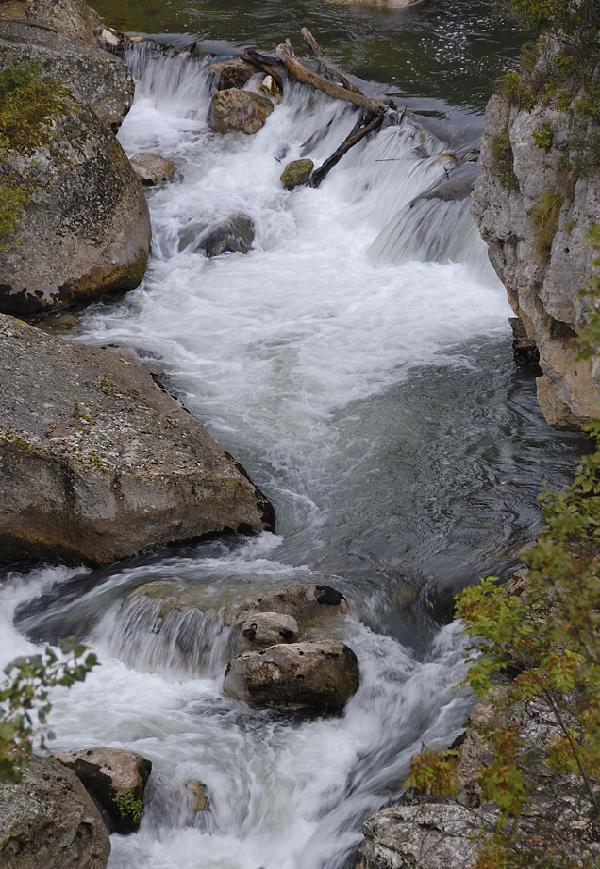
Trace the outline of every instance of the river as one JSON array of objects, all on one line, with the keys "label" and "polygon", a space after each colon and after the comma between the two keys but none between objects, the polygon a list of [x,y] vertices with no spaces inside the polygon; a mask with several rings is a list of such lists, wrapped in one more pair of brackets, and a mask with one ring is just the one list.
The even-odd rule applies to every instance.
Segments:
[{"label": "river", "polygon": [[[101,2],[95,4],[111,23],[131,30],[188,33],[202,50],[221,54],[254,42],[267,49],[308,22],[338,62],[370,89],[439,111],[424,134],[410,123],[387,128],[352,151],[319,188],[285,192],[278,181],[282,163],[295,157],[312,136],[312,159],[326,158],[355,123],[351,109],[295,86],[254,138],[220,137],[207,130],[208,84],[204,62],[183,55],[157,59],[139,47],[128,57],[138,80],[137,99],[119,135],[127,152],[158,151],[177,160],[179,180],[149,194],[154,232],[153,257],[143,286],[116,303],[96,305],[82,317],[77,340],[131,347],[156,370],[186,405],[239,460],[276,505],[278,532],[251,539],[187,546],[95,572],[47,566],[6,576],[1,586],[0,656],[5,660],[74,631],[96,649],[102,664],[84,684],[58,694],[52,719],[57,748],[107,744],[132,748],[153,760],[146,812],[139,834],[112,837],[111,869],[339,869],[351,865],[363,818],[398,795],[412,754],[423,744],[449,744],[460,731],[472,699],[456,686],[464,673],[462,633],[450,617],[453,592],[488,572],[506,573],[539,526],[538,493],[543,482],[565,483],[582,445],[580,436],[550,430],[539,416],[532,373],[514,368],[506,298],[464,204],[432,203],[414,220],[407,204],[443,173],[440,153],[479,134],[482,107],[494,78],[517,51],[522,36],[489,4],[436,2],[411,13],[304,0],[291,11],[279,2]],[[220,605],[296,581],[327,583],[339,588],[354,605],[343,634],[360,659],[361,687],[341,717],[303,721],[249,708],[224,697]],[[157,578],[173,578],[201,589],[210,615],[199,654],[191,660],[125,620],[120,604],[128,590]],[[208,260],[189,242],[205,228],[237,212],[252,217],[258,231],[253,252]],[[207,823],[191,825],[184,795],[189,778],[207,783],[212,808]]]}]

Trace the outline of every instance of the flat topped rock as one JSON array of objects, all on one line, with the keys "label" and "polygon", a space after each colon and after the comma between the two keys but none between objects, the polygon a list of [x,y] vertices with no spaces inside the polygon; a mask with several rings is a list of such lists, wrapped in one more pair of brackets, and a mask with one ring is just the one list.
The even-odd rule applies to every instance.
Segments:
[{"label": "flat topped rock", "polygon": [[251,651],[234,658],[227,666],[224,684],[224,691],[226,695],[253,705],[273,707],[286,710],[301,710],[313,712],[337,712],[343,708],[347,700],[355,694],[359,685],[359,674],[358,663],[355,653],[345,644],[334,641],[321,641],[272,646],[264,651]]},{"label": "flat topped rock", "polygon": [[251,533],[273,528],[273,509],[232,458],[180,404],[158,387],[144,368],[125,355],[55,338],[12,318],[0,315],[0,378],[4,378],[0,399],[0,559],[9,560],[28,558],[60,558],[70,562],[107,563],[169,543],[229,532]]}]

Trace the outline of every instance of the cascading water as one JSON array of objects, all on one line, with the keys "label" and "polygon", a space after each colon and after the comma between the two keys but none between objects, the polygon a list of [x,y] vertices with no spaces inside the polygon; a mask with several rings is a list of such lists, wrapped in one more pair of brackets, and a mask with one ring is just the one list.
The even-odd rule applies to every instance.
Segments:
[{"label": "cascading water", "polygon": [[[125,344],[157,363],[187,405],[243,463],[276,504],[279,531],[240,544],[208,543],[92,574],[51,568],[12,578],[2,588],[4,659],[31,648],[31,642],[77,631],[95,647],[103,665],[82,685],[58,695],[52,721],[61,748],[110,743],[129,747],[153,759],[147,808],[139,835],[112,837],[112,869],[342,869],[358,842],[363,818],[398,794],[411,756],[424,743],[448,743],[459,733],[471,700],[455,688],[464,673],[463,640],[457,623],[439,629],[428,602],[436,587],[459,584],[505,562],[529,536],[536,519],[534,496],[544,461],[555,477],[570,465],[566,441],[540,445],[536,413],[506,402],[510,381],[505,294],[481,259],[482,245],[464,208],[428,201],[424,210],[407,205],[442,176],[442,143],[406,120],[356,147],[318,189],[284,190],[278,180],[283,164],[307,152],[317,163],[331,153],[355,123],[353,109],[293,86],[256,137],[218,137],[206,129],[209,86],[205,64],[185,54],[158,57],[140,45],[129,59],[139,81],[135,104],[120,133],[126,151],[158,151],[177,160],[179,180],[149,194],[154,230],[153,259],[143,287],[117,304],[97,307],[86,315],[81,337],[88,342]],[[355,605],[342,632],[359,657],[362,687],[339,718],[301,721],[247,708],[222,696],[223,665],[230,650],[226,608],[260,590],[294,582],[325,582],[340,588]],[[208,260],[194,242],[207,230],[235,213],[251,217],[257,231],[252,253]],[[201,592],[201,612],[169,610],[130,594],[140,585],[164,579]],[[185,783],[193,778],[207,784],[211,807],[209,823],[197,824],[188,816]]]}]

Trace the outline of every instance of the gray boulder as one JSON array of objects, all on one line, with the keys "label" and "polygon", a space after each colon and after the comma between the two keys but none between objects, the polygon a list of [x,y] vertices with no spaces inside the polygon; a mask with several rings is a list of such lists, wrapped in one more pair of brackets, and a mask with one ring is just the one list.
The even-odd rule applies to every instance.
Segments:
[{"label": "gray boulder", "polygon": [[251,651],[238,656],[227,664],[223,690],[227,696],[246,702],[252,705],[273,707],[289,711],[330,712],[339,712],[359,688],[359,670],[356,655],[348,646],[336,641],[322,641],[273,646],[263,651]]},{"label": "gray boulder", "polygon": [[253,222],[249,217],[242,215],[234,215],[212,229],[200,239],[197,249],[204,249],[208,257],[215,257],[227,253],[247,253],[251,250],[255,235],[255,227]]},{"label": "gray boulder", "polygon": [[106,293],[131,289],[139,285],[143,277],[149,253],[151,231],[149,215],[141,184],[117,140],[83,105],[66,94],[38,134],[34,147],[17,147],[7,150],[0,165],[0,187],[14,200],[0,240],[0,312],[22,316],[42,315],[57,309],[84,304]]},{"label": "gray boulder", "polygon": [[176,171],[176,166],[174,162],[158,154],[148,153],[140,153],[133,156],[130,160],[132,166],[144,186],[156,186],[170,181],[174,178]]},{"label": "gray boulder", "polygon": [[235,462],[179,403],[166,394],[143,368],[124,355],[55,338],[9,317],[0,316],[0,376],[5,377],[0,399],[0,560],[56,558],[70,562],[107,563],[167,544],[227,532],[251,533],[274,527],[272,507]]},{"label": "gray boulder", "polygon": [[254,134],[261,129],[274,109],[274,105],[267,97],[254,93],[233,88],[216,92],[213,96],[210,104],[208,119],[209,126],[214,132],[222,133],[241,132],[248,135]]},{"label": "gray boulder", "polygon": [[435,803],[401,805],[382,810],[367,820],[363,827],[365,838],[359,849],[356,869],[446,869],[453,867],[467,869],[474,864],[480,844],[477,837],[481,835],[481,827],[484,822],[476,813],[459,805]]},{"label": "gray boulder", "polygon": [[98,30],[102,29],[102,20],[96,12],[82,0],[11,0],[7,4],[6,0],[4,4],[0,4],[0,18],[20,19],[56,31],[61,34],[73,36],[85,43],[94,44]]},{"label": "gray boulder", "polygon": [[99,121],[116,132],[120,126],[133,101],[135,87],[131,73],[123,61],[93,45],[86,45],[74,35],[63,35],[47,29],[18,21],[0,21],[0,70],[22,63],[40,63],[43,77],[55,79],[67,87],[78,101],[89,107]]},{"label": "gray boulder", "polygon": [[264,649],[277,644],[295,642],[298,638],[299,629],[298,624],[293,617],[285,614],[270,612],[259,612],[252,614],[243,614],[238,621],[239,633],[237,648],[239,652],[255,649]]},{"label": "gray boulder", "polygon": [[348,605],[343,595],[337,590],[329,586],[307,585],[299,583],[265,592],[253,600],[241,604],[240,609],[245,619],[251,618],[253,614],[269,612],[289,615],[297,622],[301,636],[312,639],[321,639],[326,626],[327,633],[331,632],[332,622],[348,612]]},{"label": "gray boulder", "polygon": [[0,865],[5,869],[106,869],[110,850],[108,831],[95,804],[75,774],[54,759],[32,757],[22,780],[19,784],[0,784]]},{"label": "gray boulder", "polygon": [[99,747],[57,754],[56,759],[75,773],[100,809],[109,832],[123,834],[135,832],[139,829],[143,813],[143,800],[145,787],[152,770],[151,761],[134,752],[121,749]]}]

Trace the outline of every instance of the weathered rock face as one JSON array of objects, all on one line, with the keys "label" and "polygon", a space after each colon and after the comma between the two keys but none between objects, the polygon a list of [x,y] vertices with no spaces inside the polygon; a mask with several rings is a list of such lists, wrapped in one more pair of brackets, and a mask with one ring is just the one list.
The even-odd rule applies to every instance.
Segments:
[{"label": "weathered rock face", "polygon": [[0,373],[5,378],[0,400],[0,556],[1,560],[59,558],[72,562],[107,563],[166,544],[226,532],[256,532],[273,526],[273,510],[264,496],[255,488],[235,462],[181,406],[157,386],[148,373],[135,362],[110,351],[96,349],[55,338],[11,318],[0,315]]},{"label": "weathered rock face", "polygon": [[146,153],[141,153],[133,156],[130,160],[132,166],[144,186],[154,186],[162,184],[172,180],[176,171],[176,166],[174,162],[158,154]]},{"label": "weathered rock face", "polygon": [[61,99],[61,107],[48,125],[48,134],[43,143],[31,149],[8,151],[0,166],[0,183],[22,196],[10,234],[3,236],[0,251],[0,312],[26,316],[42,315],[57,309],[85,303],[106,293],[135,288],[142,280],[149,253],[151,232],[149,215],[141,184],[117,140],[83,105],[67,96]]},{"label": "weathered rock face", "polygon": [[152,769],[152,762],[136,753],[120,749],[108,748],[92,748],[76,751],[57,754],[56,758],[62,765],[71,769],[82,783],[101,811],[107,827],[110,833],[133,833],[139,829],[143,813],[143,800],[145,787]]},{"label": "weathered rock face", "polygon": [[118,130],[133,101],[135,85],[130,71],[120,59],[92,45],[87,45],[66,30],[66,35],[18,21],[0,21],[0,70],[25,62],[40,63],[44,77],[56,79],[68,87],[77,100],[90,108],[100,122],[114,131]]},{"label": "weathered rock face", "polygon": [[267,98],[258,94],[233,88],[219,91],[213,95],[209,110],[208,122],[211,129],[216,132],[221,133],[241,132],[248,135],[258,132],[263,126],[274,109],[273,103]]},{"label": "weathered rock face", "polygon": [[355,869],[448,869],[452,867],[467,869],[474,864],[477,853],[477,843],[474,839],[480,832],[481,819],[473,812],[459,805],[428,803],[390,807],[375,814],[364,825],[365,840],[360,847]]},{"label": "weathered rock face", "polygon": [[300,159],[291,162],[286,166],[280,177],[282,183],[289,191],[295,187],[308,184],[314,165],[313,161],[309,159]]},{"label": "weathered rock face", "polygon": [[14,785],[0,785],[0,865],[6,869],[100,869],[107,867],[110,846],[108,832],[100,814],[93,801],[75,774],[53,759],[33,757],[22,781]]},{"label": "weathered rock face", "polygon": [[301,710],[315,712],[338,712],[357,691],[359,684],[359,670],[356,655],[350,648],[339,642],[331,641],[322,641],[273,646],[263,651],[251,651],[234,658],[227,666],[224,687],[225,695],[254,705],[269,706],[287,710]]},{"label": "weathered rock face", "polygon": [[[529,112],[511,103],[507,97],[499,94],[492,97],[486,112],[486,128],[481,147],[480,170],[473,201],[474,213],[483,237],[488,243],[492,264],[507,288],[510,304],[539,350],[543,376],[538,379],[538,397],[546,419],[555,425],[572,426],[598,414],[600,405],[597,381],[598,363],[578,359],[577,337],[588,321],[591,301],[579,294],[590,280],[592,254],[586,236],[589,226],[600,221],[600,176],[596,168],[579,175],[564,169],[564,156],[570,152],[573,133],[573,117],[548,105],[538,104]],[[592,135],[591,126],[581,131],[584,138]],[[538,64],[545,64],[548,58],[543,55]],[[540,130],[548,134],[540,139]]]},{"label": "weathered rock face", "polygon": [[247,253],[251,250],[255,235],[255,226],[251,219],[243,215],[234,215],[210,231],[202,237],[198,247],[204,249],[208,257],[213,257],[228,253]]},{"label": "weathered rock face", "polygon": [[239,625],[240,634],[237,646],[239,652],[256,649],[263,649],[282,643],[293,643],[298,639],[299,627],[295,619],[289,615],[271,612],[259,612],[252,614],[245,614],[240,618]]},{"label": "weathered rock face", "polygon": [[22,19],[29,23],[39,25],[66,35],[71,35],[88,44],[94,44],[97,30],[102,27],[102,21],[98,14],[82,0],[11,0],[0,5],[0,18]]}]

